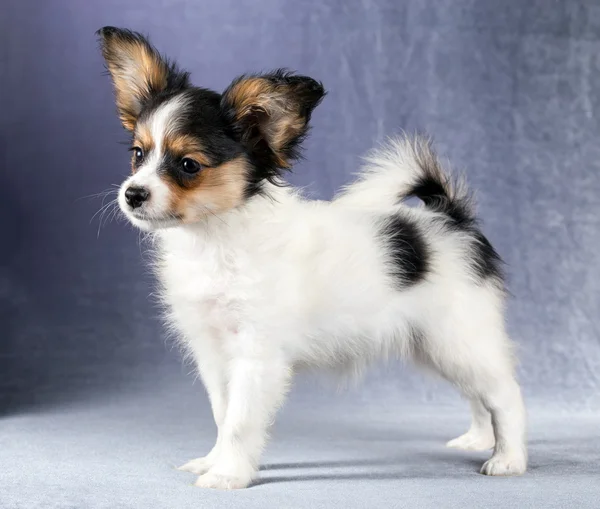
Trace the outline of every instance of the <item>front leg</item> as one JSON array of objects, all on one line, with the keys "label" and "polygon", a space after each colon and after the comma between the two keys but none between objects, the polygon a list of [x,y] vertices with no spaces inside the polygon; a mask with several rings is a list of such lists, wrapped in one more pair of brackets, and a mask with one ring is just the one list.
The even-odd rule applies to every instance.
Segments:
[{"label": "front leg", "polygon": [[217,441],[211,450],[206,456],[194,459],[181,466],[179,470],[191,472],[200,475],[208,471],[214,463],[218,455],[222,427],[225,418],[227,403],[227,365],[218,340],[207,335],[200,341],[190,344],[199,375],[207,391],[214,419],[217,429]]},{"label": "front leg", "polygon": [[257,356],[246,356],[233,359],[230,365],[230,376],[228,389],[228,404],[225,419],[219,437],[219,446],[216,459],[209,471],[197,479],[196,486],[209,488],[234,489],[247,487],[257,471],[259,459],[266,442],[268,428],[278,408],[282,403],[288,390],[291,373],[289,365],[280,357],[269,356],[268,358]]}]

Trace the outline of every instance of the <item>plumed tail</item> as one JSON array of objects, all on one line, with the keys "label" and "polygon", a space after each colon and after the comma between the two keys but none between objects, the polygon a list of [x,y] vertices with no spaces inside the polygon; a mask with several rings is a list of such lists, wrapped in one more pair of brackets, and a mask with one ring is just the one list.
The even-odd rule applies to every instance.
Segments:
[{"label": "plumed tail", "polygon": [[449,173],[444,171],[428,139],[418,136],[403,136],[391,140],[381,148],[377,149],[365,158],[366,163],[358,179],[353,183],[345,187],[335,200],[338,203],[357,207],[372,208],[391,206],[405,199],[413,196],[421,199],[427,208],[445,215],[458,224],[472,224],[475,220],[470,193],[464,183],[452,179]]}]

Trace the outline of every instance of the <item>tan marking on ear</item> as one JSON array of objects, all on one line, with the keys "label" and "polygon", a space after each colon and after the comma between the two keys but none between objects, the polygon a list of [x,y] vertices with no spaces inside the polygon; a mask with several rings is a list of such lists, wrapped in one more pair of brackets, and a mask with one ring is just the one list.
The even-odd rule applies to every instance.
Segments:
[{"label": "tan marking on ear", "polygon": [[184,222],[194,222],[208,215],[222,213],[232,209],[244,203],[244,195],[249,164],[244,155],[216,167],[203,168],[185,188],[170,179],[166,180],[171,190],[172,202],[171,209],[172,213],[181,216]]},{"label": "tan marking on ear", "polygon": [[109,71],[112,77],[116,94],[116,102],[122,124],[126,129],[133,131],[140,111],[142,101],[148,98],[152,91],[157,92],[165,89],[167,85],[168,71],[167,66],[153,49],[142,42],[115,38],[108,41],[103,53]]},{"label": "tan marking on ear", "polygon": [[229,92],[229,99],[236,112],[236,118],[239,119],[250,113],[251,110],[257,108],[265,108],[268,103],[268,97],[272,92],[272,85],[266,79],[260,78],[248,78],[237,83]]},{"label": "tan marking on ear", "polygon": [[167,86],[168,68],[158,55],[153,52],[149,51],[147,47],[140,43],[138,43],[132,47],[132,57],[141,64],[143,74],[146,76],[146,82],[149,88],[156,91],[164,90]]},{"label": "tan marking on ear", "polygon": [[281,118],[273,130],[273,135],[272,146],[277,150],[281,149],[287,142],[301,134],[302,131],[305,127],[306,123],[305,119],[302,118],[297,114]]},{"label": "tan marking on ear", "polygon": [[235,112],[236,120],[242,120],[246,116],[260,112],[265,114],[264,123],[260,127],[276,157],[278,165],[285,168],[291,165],[279,151],[290,141],[300,135],[306,126],[306,119],[302,117],[297,104],[289,96],[290,90],[285,86],[274,84],[268,80],[260,77],[254,77],[245,79],[235,84],[227,93],[227,97]]}]

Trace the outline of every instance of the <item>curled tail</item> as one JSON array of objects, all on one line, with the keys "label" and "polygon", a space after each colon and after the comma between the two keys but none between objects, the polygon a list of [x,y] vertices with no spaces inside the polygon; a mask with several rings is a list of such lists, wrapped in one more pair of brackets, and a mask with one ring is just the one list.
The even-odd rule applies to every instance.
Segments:
[{"label": "curled tail", "polygon": [[386,145],[370,154],[366,159],[366,164],[358,179],[353,183],[345,187],[335,201],[339,203],[358,207],[373,208],[394,205],[406,198],[414,196],[422,200],[427,208],[445,215],[458,225],[469,226],[476,222],[470,194],[464,183],[453,180],[449,174],[444,171],[428,139],[418,136],[412,137],[404,136],[390,141]]}]

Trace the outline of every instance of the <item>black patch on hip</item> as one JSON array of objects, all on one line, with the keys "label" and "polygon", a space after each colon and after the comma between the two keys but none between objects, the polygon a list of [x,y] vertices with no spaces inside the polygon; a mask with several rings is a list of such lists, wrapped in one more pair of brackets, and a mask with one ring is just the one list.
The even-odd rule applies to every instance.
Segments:
[{"label": "black patch on hip", "polygon": [[414,222],[399,215],[395,215],[386,219],[379,233],[383,240],[390,258],[393,276],[397,280],[398,288],[405,288],[419,283],[424,280],[429,270],[430,252],[424,237]]}]

